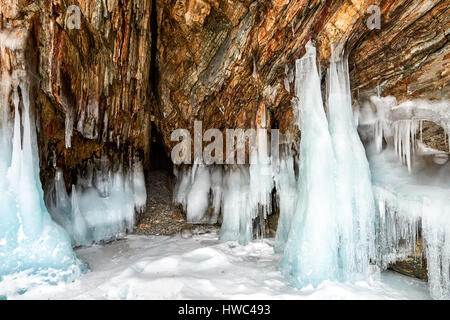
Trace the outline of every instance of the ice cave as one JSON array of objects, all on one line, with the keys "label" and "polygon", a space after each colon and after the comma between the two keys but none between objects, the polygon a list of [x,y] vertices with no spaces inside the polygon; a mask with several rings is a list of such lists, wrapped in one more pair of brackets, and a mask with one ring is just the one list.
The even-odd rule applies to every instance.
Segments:
[{"label": "ice cave", "polygon": [[53,1],[0,1],[0,300],[92,299],[249,300],[450,300],[450,48],[448,44],[449,5],[445,0],[417,1],[244,1],[240,0],[136,1],[124,6],[113,1]]}]

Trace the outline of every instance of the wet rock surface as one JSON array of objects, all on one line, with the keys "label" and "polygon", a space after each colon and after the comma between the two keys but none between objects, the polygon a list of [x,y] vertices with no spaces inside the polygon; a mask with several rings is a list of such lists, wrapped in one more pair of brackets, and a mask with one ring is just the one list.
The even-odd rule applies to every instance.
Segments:
[{"label": "wet rock surface", "polygon": [[405,275],[427,281],[428,279],[427,264],[425,254],[423,250],[423,243],[421,238],[416,245],[416,250],[415,255],[403,260],[398,261],[394,264],[390,266],[390,269]]}]

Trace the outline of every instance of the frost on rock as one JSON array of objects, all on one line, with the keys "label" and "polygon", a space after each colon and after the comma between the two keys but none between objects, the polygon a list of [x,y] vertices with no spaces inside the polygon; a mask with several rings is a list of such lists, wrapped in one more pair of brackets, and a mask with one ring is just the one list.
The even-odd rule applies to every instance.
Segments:
[{"label": "frost on rock", "polygon": [[[38,276],[47,281],[54,283],[61,280],[72,280],[79,276],[85,267],[78,259],[72,249],[70,239],[66,232],[52,220],[44,204],[43,193],[39,175],[39,168],[35,120],[29,98],[29,84],[24,80],[13,80],[7,75],[2,75],[2,86],[0,112],[0,201],[2,206],[0,224],[0,297],[9,289],[2,286],[1,281],[6,277],[23,274]],[[14,123],[12,127],[9,119],[9,99],[12,90],[14,109]],[[58,199],[62,207],[66,206],[65,199]],[[27,290],[25,286],[19,290]]]},{"label": "frost on rock", "polygon": [[146,205],[146,194],[145,181],[142,164],[136,161],[125,174],[121,165],[115,172],[111,169],[107,158],[103,158],[100,162],[100,168],[94,170],[92,162],[88,164],[84,173],[78,177],[78,185],[72,187],[71,199],[67,194],[61,170],[57,169],[54,183],[49,185],[46,191],[46,204],[54,219],[67,230],[71,237],[73,246],[86,246],[103,241],[120,238],[133,229],[135,220],[135,212],[142,212]]}]

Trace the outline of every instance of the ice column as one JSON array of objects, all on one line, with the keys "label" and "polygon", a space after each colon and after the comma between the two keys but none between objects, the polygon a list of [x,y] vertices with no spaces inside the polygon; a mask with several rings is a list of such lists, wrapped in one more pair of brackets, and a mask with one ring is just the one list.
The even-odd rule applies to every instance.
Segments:
[{"label": "ice column", "polygon": [[291,225],[291,222],[295,212],[297,195],[297,184],[294,166],[294,157],[289,146],[285,154],[281,157],[278,171],[275,177],[275,181],[280,213],[275,243],[275,252],[283,252],[288,238]]},{"label": "ice column", "polygon": [[336,204],[334,209],[339,235],[339,267],[341,280],[353,280],[355,275],[359,274],[366,275],[369,264],[369,257],[373,256],[375,231],[375,208],[370,169],[364,147],[361,141],[356,128],[353,114],[350,87],[347,59],[333,52],[328,72],[327,87],[328,94],[327,105],[330,131],[336,162],[335,172]]},{"label": "ice column", "polygon": [[[11,132],[8,122],[8,103],[10,82],[2,80],[2,88],[0,142],[0,201],[2,208],[0,223],[0,279],[6,275],[29,270],[33,273],[41,275],[52,281],[72,279],[80,274],[83,268],[72,249],[70,238],[65,231],[52,220],[44,204],[42,187],[39,178],[39,169],[37,148],[36,131],[32,110],[30,110],[29,91],[28,83],[22,80],[18,86],[14,85],[13,99],[15,106],[14,132],[12,148],[9,142],[11,138]],[[19,100],[21,101],[22,110],[19,109]],[[19,99],[19,87],[21,95],[21,99]]]},{"label": "ice column", "polygon": [[295,285],[301,287],[311,284],[316,286],[326,279],[331,280],[338,278],[338,229],[336,217],[334,197],[334,177],[335,165],[333,148],[323,105],[320,81],[316,64],[316,48],[309,42],[306,47],[306,56],[296,61],[296,77],[295,88],[298,99],[295,104],[296,111],[300,113],[298,117],[302,135],[300,147],[299,182],[297,204],[280,268],[283,273],[291,278]]}]

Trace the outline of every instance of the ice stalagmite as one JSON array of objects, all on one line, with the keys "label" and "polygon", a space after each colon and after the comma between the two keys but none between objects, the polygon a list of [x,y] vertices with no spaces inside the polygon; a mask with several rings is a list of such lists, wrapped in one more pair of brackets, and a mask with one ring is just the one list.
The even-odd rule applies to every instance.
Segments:
[{"label": "ice stalagmite", "polygon": [[237,241],[241,244],[248,244],[252,239],[252,211],[249,205],[249,178],[250,180],[248,169],[242,166],[230,167],[225,173],[224,179],[223,208],[222,206],[223,221],[220,234],[221,241]]},{"label": "ice stalagmite", "polygon": [[[82,269],[82,265],[73,252],[70,239],[66,232],[52,220],[44,204],[42,187],[39,178],[39,170],[36,134],[36,129],[29,99],[29,87],[27,81],[20,81],[19,85],[13,85],[13,98],[15,109],[14,131],[11,149],[11,131],[8,121],[9,99],[11,82],[5,81],[2,87],[0,141],[0,201],[2,205],[0,223],[0,283],[4,276],[17,273],[23,271],[44,276],[49,280],[54,281],[74,278],[79,275]],[[21,111],[19,106],[21,101]]]},{"label": "ice stalagmite", "polygon": [[208,208],[209,202],[209,194],[211,185],[211,181],[209,169],[205,165],[201,164],[194,164],[192,168],[192,184],[189,192],[187,195],[187,221],[191,222],[198,223],[202,221]]},{"label": "ice stalagmite", "polygon": [[326,279],[331,280],[338,278],[338,231],[336,217],[334,197],[334,177],[335,165],[333,148],[323,105],[320,82],[316,64],[316,48],[309,42],[306,47],[306,55],[296,62],[296,77],[295,88],[297,97],[296,108],[300,113],[299,117],[302,134],[300,149],[299,187],[296,209],[292,222],[284,254],[280,267],[282,272],[291,278],[295,285],[302,287],[310,284],[316,286]]},{"label": "ice stalagmite", "polygon": [[279,202],[280,218],[279,216],[277,231],[274,248],[276,252],[283,252],[288,238],[292,219],[295,212],[297,193],[297,184],[294,167],[294,157],[290,148],[284,153],[281,159],[278,172],[275,176],[277,194],[279,198]]},{"label": "ice stalagmite", "polygon": [[375,228],[374,230],[375,209],[370,170],[364,147],[361,141],[354,123],[347,60],[336,52],[333,52],[328,73],[327,89],[328,93],[327,106],[330,132],[336,160],[335,177],[335,191],[336,204],[334,210],[337,221],[339,236],[339,267],[341,280],[353,280],[355,275],[366,274],[369,264],[369,257],[373,255]]}]

